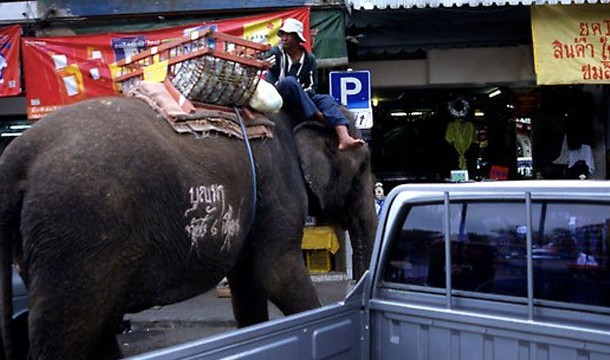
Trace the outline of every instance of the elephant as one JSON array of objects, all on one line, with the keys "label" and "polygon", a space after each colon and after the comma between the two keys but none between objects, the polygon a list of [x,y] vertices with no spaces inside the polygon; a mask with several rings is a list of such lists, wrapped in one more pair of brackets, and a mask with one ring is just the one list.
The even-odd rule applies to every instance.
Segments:
[{"label": "elephant", "polygon": [[335,132],[324,125],[307,123],[285,110],[267,116],[274,124],[272,136],[247,142],[234,136],[178,134],[145,102],[133,97],[118,96],[88,99],[62,108],[42,118],[9,145],[0,158],[0,267],[2,284],[3,334],[7,355],[11,350],[10,320],[11,306],[10,272],[12,262],[19,269],[29,292],[29,323],[30,357],[37,359],[76,359],[117,358],[122,356],[114,333],[125,314],[184,300],[214,288],[225,276],[229,282],[233,312],[239,328],[268,320],[268,300],[288,315],[321,306],[300,249],[307,213],[325,217],[348,231],[353,250],[354,277],[360,276],[368,267],[377,220],[374,205],[369,147],[338,150]]}]

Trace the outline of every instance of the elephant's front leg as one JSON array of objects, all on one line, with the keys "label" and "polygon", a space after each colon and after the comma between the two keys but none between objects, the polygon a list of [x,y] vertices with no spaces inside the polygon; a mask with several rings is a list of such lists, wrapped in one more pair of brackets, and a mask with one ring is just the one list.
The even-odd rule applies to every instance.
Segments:
[{"label": "elephant's front leg", "polygon": [[319,307],[321,303],[317,295],[304,261],[300,247],[301,236],[295,236],[295,245],[288,247],[285,239],[283,243],[276,241],[267,241],[265,245],[259,244],[250,251],[231,272],[228,277],[231,290],[234,311],[238,326],[242,327],[268,320],[268,313],[267,300],[272,301],[285,316]]},{"label": "elephant's front leg", "polygon": [[272,260],[273,264],[269,264],[270,271],[265,278],[268,288],[269,298],[285,315],[289,315],[308,310],[320,307],[321,303],[312,282],[311,277],[305,263],[299,241],[299,249]]}]

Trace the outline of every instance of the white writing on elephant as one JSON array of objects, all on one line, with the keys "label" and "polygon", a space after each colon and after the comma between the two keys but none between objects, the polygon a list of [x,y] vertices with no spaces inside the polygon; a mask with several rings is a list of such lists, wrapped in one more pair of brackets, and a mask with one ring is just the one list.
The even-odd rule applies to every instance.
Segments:
[{"label": "white writing on elephant", "polygon": [[[193,216],[185,227],[191,243],[191,248],[197,247],[206,235],[215,236],[219,235],[219,230],[222,238],[222,242],[221,251],[230,251],[230,239],[236,235],[240,228],[238,220],[239,214],[235,217],[233,207],[225,205],[224,187],[218,184],[214,184],[209,186],[204,185],[196,187],[191,187],[189,190],[190,201],[193,206],[185,211],[185,217],[192,211],[199,209],[199,204],[205,204],[205,215],[202,217]],[[217,226],[220,218],[220,230]]]},{"label": "white writing on elephant", "polygon": [[[216,211],[216,207],[206,207],[206,215],[202,218],[195,217],[191,218],[190,223],[185,228],[191,241],[191,247],[197,247],[200,241],[204,239],[207,234],[211,236],[218,235],[218,219],[214,219]],[[237,218],[233,216],[233,207],[229,205],[227,211],[222,214],[222,219],[220,228],[220,232],[223,242],[220,250],[230,251],[230,241],[233,236],[236,235],[240,228],[240,225]]]},{"label": "white writing on elephant", "polygon": [[[229,239],[235,235],[236,235],[240,228],[240,225],[237,219],[233,217],[233,208],[229,205],[228,211],[223,215],[222,220],[222,227],[221,229],[223,237],[223,244],[220,251],[225,250],[230,251],[230,243]],[[239,218],[239,215],[236,217]]]},{"label": "white writing on elephant", "polygon": [[224,192],[224,186],[219,184],[213,184],[208,186],[203,185],[195,187],[192,187],[189,189],[190,201],[193,206],[185,211],[185,217],[191,211],[196,210],[200,204],[209,204],[213,205],[222,204],[224,209],[224,203],[225,199]]},{"label": "white writing on elephant", "polygon": [[[208,225],[209,216],[207,215],[203,218],[191,218],[191,222],[185,228],[185,229],[189,235],[191,242],[191,248],[197,247],[199,240],[204,238],[208,231]],[[216,227],[216,221],[214,221],[211,226],[210,233],[217,232]]]}]

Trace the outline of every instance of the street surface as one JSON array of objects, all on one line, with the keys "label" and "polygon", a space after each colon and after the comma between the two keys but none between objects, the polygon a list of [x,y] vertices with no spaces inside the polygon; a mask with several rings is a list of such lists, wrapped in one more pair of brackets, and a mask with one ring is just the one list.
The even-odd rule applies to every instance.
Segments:
[{"label": "street surface", "polygon": [[[176,304],[165,306],[154,307],[139,313],[126,315],[124,319],[130,323],[132,329],[116,336],[125,357],[141,354],[173,345],[181,344],[186,342],[219,334],[236,329],[236,325],[233,316],[230,297],[219,296],[217,291],[212,290],[206,293]],[[313,281],[319,297],[323,305],[339,302],[344,299],[353,282],[342,279],[336,279],[329,276],[325,278],[332,281]],[[270,302],[269,307],[270,320],[283,317],[280,311]]]},{"label": "street surface", "polygon": [[186,327],[163,328],[161,327],[154,328],[136,329],[117,336],[124,357],[132,356],[174,345],[185,343],[189,341],[212,336],[218,334],[235,329],[235,327],[219,326],[206,326],[196,325],[198,326]]}]

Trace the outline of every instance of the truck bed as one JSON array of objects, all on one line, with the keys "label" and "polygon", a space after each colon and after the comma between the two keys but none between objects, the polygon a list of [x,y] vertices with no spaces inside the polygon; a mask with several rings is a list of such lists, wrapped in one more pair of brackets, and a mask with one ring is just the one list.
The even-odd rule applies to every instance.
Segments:
[{"label": "truck bed", "polygon": [[367,313],[363,311],[365,284],[369,277],[364,275],[343,301],[320,308],[210,337],[131,357],[128,359],[160,359],[298,359],[360,359],[368,348],[368,334],[364,332]]}]

